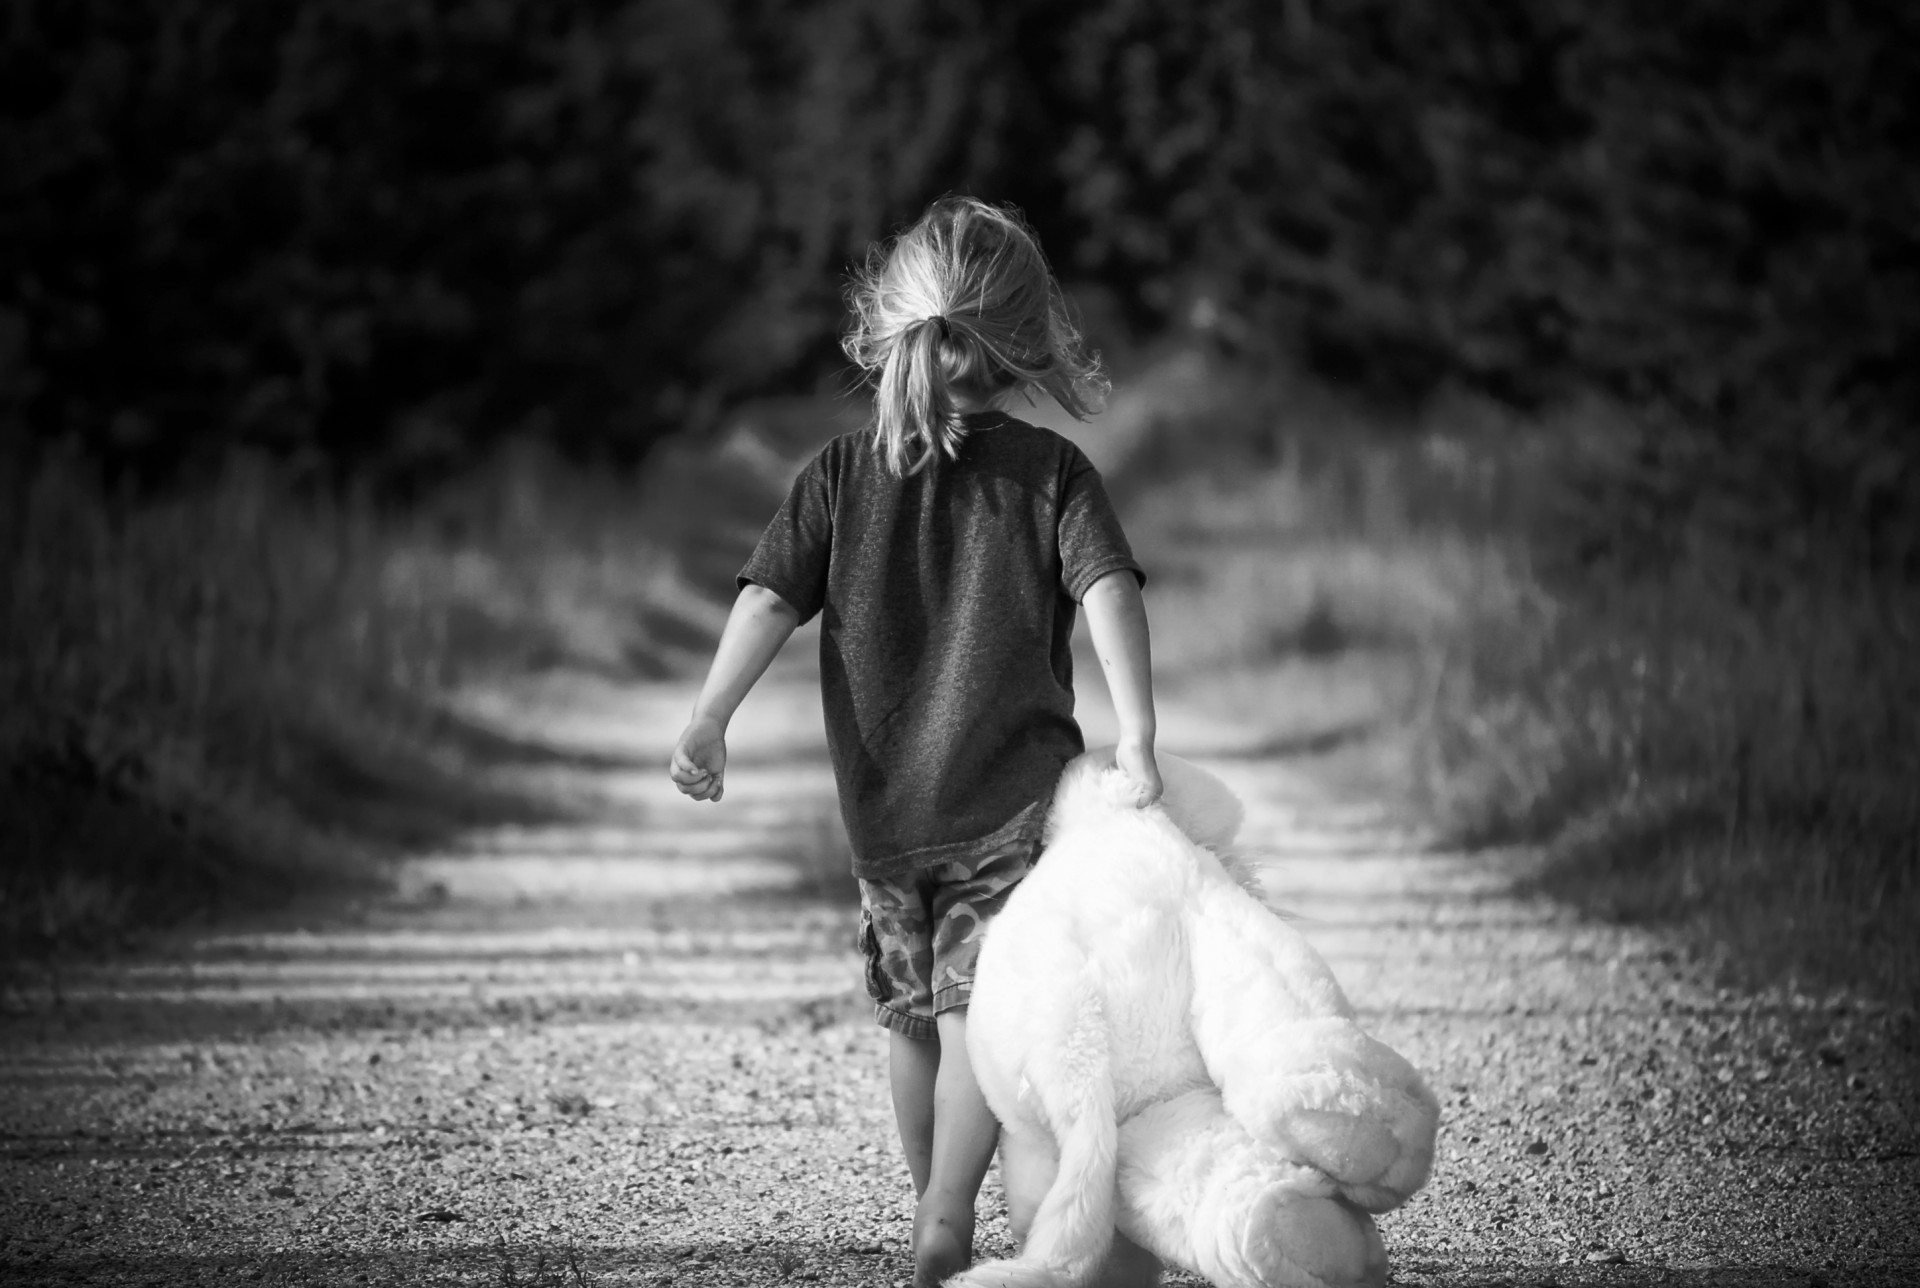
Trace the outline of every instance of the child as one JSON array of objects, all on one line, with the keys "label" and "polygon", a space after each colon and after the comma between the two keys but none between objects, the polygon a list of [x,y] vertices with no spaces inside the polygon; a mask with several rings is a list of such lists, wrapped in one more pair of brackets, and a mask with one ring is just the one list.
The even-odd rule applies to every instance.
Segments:
[{"label": "child", "polygon": [[1073,714],[1070,642],[1077,601],[1083,605],[1120,721],[1119,760],[1145,806],[1160,796],[1141,574],[1090,462],[1067,440],[998,410],[1015,396],[1042,390],[1083,420],[1106,390],[1032,232],[1015,213],[973,199],[948,197],[872,257],[849,291],[854,323],[843,348],[877,384],[871,429],[837,438],[803,469],[738,580],[741,588],[692,718],[672,754],[671,777],[685,795],[716,802],[723,795],[726,723],[796,626],[822,613],[821,674],[829,747],[863,898],[861,937],[877,1020],[890,1031],[890,1077],[897,1122],[916,1192],[915,1285],[928,1288],[971,1264],[975,1198],[994,1150],[998,1128],[975,1084],[965,1045],[965,1016],[981,929],[1036,859],[1046,807],[1063,766],[1084,748]]}]

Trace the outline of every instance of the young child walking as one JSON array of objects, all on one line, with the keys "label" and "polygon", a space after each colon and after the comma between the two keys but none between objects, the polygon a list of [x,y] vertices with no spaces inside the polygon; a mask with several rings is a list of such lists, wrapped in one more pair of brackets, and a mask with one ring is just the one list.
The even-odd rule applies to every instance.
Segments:
[{"label": "young child walking", "polygon": [[861,938],[877,1021],[889,1030],[891,1098],[918,1202],[913,1233],[916,1288],[929,1288],[971,1264],[975,1197],[993,1155],[998,1128],[975,1083],[965,1044],[965,1017],[982,930],[1037,858],[1045,811],[1062,768],[1085,748],[1073,713],[1071,634],[1081,604],[1120,722],[1119,762],[1145,806],[1160,796],[1142,574],[1091,463],[1065,438],[1006,414],[1012,400],[1044,392],[1080,420],[1095,411],[1107,388],[1031,230],[1015,212],[969,198],[948,197],[874,255],[852,283],[846,352],[876,385],[871,428],[835,439],[802,470],[739,578],[739,595],[669,772],[681,791],[699,801],[723,797],[728,720],[796,626],[821,614],[821,679],[828,743],[862,899]]}]

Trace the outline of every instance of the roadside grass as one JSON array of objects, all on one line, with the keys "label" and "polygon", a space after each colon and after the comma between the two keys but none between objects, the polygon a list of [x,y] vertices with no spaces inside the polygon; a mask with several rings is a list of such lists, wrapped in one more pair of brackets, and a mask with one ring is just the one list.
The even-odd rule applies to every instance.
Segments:
[{"label": "roadside grass", "polygon": [[1411,762],[1425,799],[1462,840],[1479,843],[1546,842],[1550,860],[1533,885],[1606,916],[1689,924],[1730,951],[1730,965],[1819,987],[1855,986],[1888,996],[1912,995],[1920,959],[1911,930],[1920,907],[1920,736],[1911,717],[1920,707],[1920,594],[1850,576],[1841,560],[1825,560],[1757,595],[1739,578],[1743,556],[1722,551],[1692,555],[1647,577],[1605,577],[1527,617],[1481,616],[1437,673],[1436,702]]},{"label": "roadside grass", "polygon": [[131,500],[108,493],[89,462],[56,452],[34,463],[0,462],[8,518],[0,524],[0,859],[0,937],[12,954],[104,945],[144,927],[227,906],[275,900],[297,886],[378,881],[384,857],[483,821],[547,817],[557,806],[509,787],[497,770],[503,753],[468,755],[442,700],[462,683],[549,666],[660,674],[716,628],[719,608],[680,588],[678,566],[636,479],[588,474],[518,446],[406,512],[314,487],[283,465],[236,458],[219,478],[180,494]]},{"label": "roadside grass", "polygon": [[[1606,413],[1578,406],[1534,422],[1456,399],[1399,419],[1367,412],[1305,382],[1267,392],[1268,437],[1248,432],[1245,411],[1223,431],[1209,415],[1164,421],[1145,448],[1153,480],[1128,496],[1129,529],[1156,579],[1149,596],[1158,675],[1243,716],[1267,704],[1276,748],[1346,752],[1367,731],[1365,752],[1333,766],[1347,786],[1395,799],[1430,824],[1444,843],[1475,847],[1539,845],[1546,859],[1528,886],[1602,917],[1672,925],[1722,954],[1729,968],[1772,982],[1910,997],[1920,975],[1920,720],[1920,591],[1872,578],[1811,539],[1792,564],[1742,548],[1702,521],[1675,534],[1676,557],[1640,571],[1580,559],[1585,540],[1609,520],[1588,497],[1594,437],[1618,431]],[[1354,658],[1373,676],[1372,702],[1353,700]]]}]

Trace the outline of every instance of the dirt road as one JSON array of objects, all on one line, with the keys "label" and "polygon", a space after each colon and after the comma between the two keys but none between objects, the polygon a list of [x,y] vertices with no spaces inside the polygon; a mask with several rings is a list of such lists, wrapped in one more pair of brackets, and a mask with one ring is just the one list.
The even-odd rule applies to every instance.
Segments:
[{"label": "dirt road", "polygon": [[[829,778],[804,665],[774,675],[741,714],[726,802],[707,808],[674,797],[659,770],[688,698],[681,687],[556,686],[476,702],[474,713],[519,748],[494,771],[570,802],[564,821],[477,832],[452,851],[410,861],[392,898],[185,935],[129,960],[16,980],[0,1024],[0,1282],[27,1284],[893,1284],[905,1281],[909,1192],[886,1104],[883,1038],[862,1004],[846,887],[837,880]],[[1850,999],[1722,991],[1703,964],[1651,933],[1587,924],[1504,892],[1524,857],[1433,854],[1374,808],[1338,800],[1304,764],[1259,752],[1260,735],[1170,701],[1161,742],[1217,768],[1251,803],[1246,841],[1376,1031],[1427,1071],[1447,1110],[1434,1184],[1381,1225],[1400,1284],[1903,1284],[1920,1282],[1920,1153],[1912,1014]],[[982,1225],[985,1251],[1006,1240],[996,1215]]]}]

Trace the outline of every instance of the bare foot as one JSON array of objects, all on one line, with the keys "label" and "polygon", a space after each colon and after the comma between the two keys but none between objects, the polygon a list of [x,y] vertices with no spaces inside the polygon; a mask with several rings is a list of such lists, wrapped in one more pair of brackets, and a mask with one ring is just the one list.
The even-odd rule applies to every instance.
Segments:
[{"label": "bare foot", "polygon": [[970,1213],[963,1221],[945,1213],[923,1210],[916,1214],[914,1238],[915,1267],[914,1288],[935,1288],[948,1278],[966,1269],[972,1262],[972,1222]]}]

